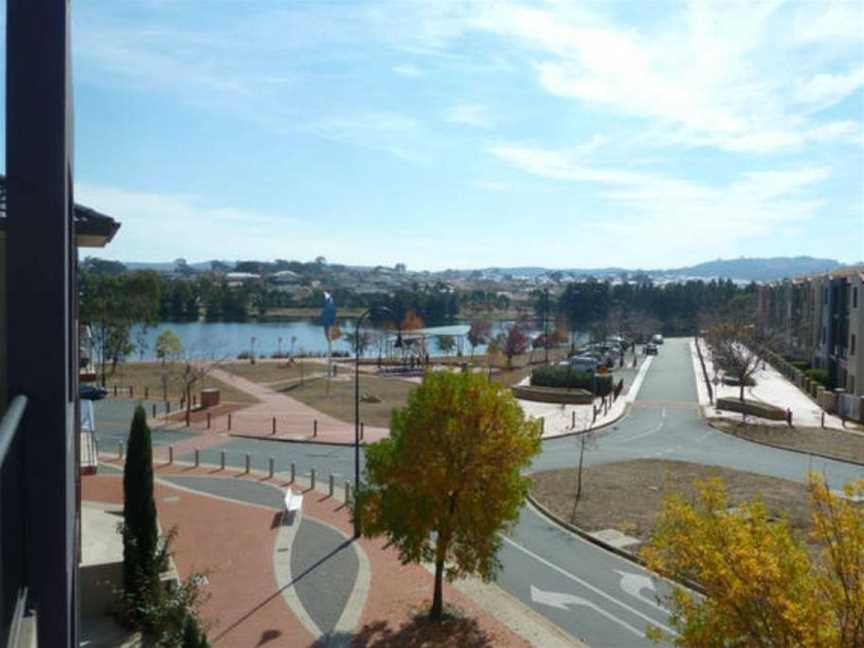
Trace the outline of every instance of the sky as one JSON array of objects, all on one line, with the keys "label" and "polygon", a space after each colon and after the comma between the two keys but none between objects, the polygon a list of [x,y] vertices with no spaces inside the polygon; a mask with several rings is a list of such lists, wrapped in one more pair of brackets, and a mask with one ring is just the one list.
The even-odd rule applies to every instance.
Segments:
[{"label": "sky", "polygon": [[236,2],[92,0],[72,3],[77,201],[115,216],[123,225],[116,239],[97,255],[127,261],[284,258],[370,265],[405,262],[411,270],[503,266],[664,268],[686,265],[720,257],[810,255],[852,262],[864,259],[864,2],[738,2],[407,2]]}]

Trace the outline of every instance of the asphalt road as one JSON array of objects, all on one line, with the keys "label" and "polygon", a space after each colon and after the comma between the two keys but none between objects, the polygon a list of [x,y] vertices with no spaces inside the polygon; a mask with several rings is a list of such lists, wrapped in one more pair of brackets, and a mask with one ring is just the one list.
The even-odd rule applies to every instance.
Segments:
[{"label": "asphalt road", "polygon": [[[668,624],[667,611],[657,603],[655,595],[668,592],[668,585],[634,564],[553,525],[530,507],[525,507],[510,537],[505,537],[500,557],[503,566],[497,582],[505,589],[576,637],[595,648],[625,648],[655,645],[643,636],[646,626]],[[824,474],[832,488],[864,475],[863,467],[766,447],[726,435],[709,427],[699,414],[695,379],[687,339],[668,339],[651,365],[629,415],[615,425],[597,432],[584,460],[590,465],[640,458],[660,458],[723,466],[803,482],[811,469]],[[202,461],[218,464],[220,448],[226,450],[229,465],[242,466],[248,451],[254,468],[266,469],[268,457],[274,457],[279,471],[294,461],[299,475],[314,467],[322,477],[333,471],[339,481],[353,478],[353,448],[257,440],[231,439],[221,446],[202,452]],[[531,471],[575,466],[578,460],[578,437],[545,440],[542,452],[533,463]],[[104,432],[98,409],[99,437],[124,438],[122,426],[108,426]],[[167,443],[181,433],[154,430],[155,444]]]},{"label": "asphalt road", "polygon": [[[631,563],[547,522],[541,515],[529,507],[524,509],[511,539],[506,540],[501,557],[504,566],[499,581],[504,588],[592,647],[619,648],[654,645],[642,636],[648,623],[666,623],[666,613],[656,602],[649,573]],[[662,347],[647,374],[630,414],[612,427],[600,431],[584,457],[587,464],[598,464],[641,458],[660,458],[723,466],[803,482],[812,468],[824,474],[833,488],[864,475],[862,467],[761,446],[721,433],[708,426],[699,414],[695,379],[687,339],[670,339]],[[578,463],[579,439],[572,437],[545,441],[542,454],[533,462],[532,471],[569,467]],[[669,589],[661,580],[652,584],[661,595]]]}]

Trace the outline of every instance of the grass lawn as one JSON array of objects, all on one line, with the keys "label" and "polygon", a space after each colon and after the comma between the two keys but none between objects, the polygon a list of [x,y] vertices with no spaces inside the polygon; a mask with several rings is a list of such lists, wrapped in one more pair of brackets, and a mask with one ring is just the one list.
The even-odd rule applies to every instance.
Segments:
[{"label": "grass lawn", "polygon": [[[406,402],[408,393],[415,388],[416,384],[397,378],[382,378],[365,375],[360,373],[360,419],[367,425],[378,427],[388,427],[390,422],[390,413],[393,408],[403,406]],[[344,379],[340,377],[330,382],[328,395],[326,379],[320,378],[307,382],[302,386],[284,389],[285,393],[324,413],[346,422],[354,423],[354,379]],[[369,402],[366,397],[371,397],[381,402]]]},{"label": "grass lawn", "polygon": [[256,383],[277,383],[301,378],[301,371],[305,376],[326,371],[325,366],[320,363],[312,362],[296,361],[292,366],[285,360],[274,360],[262,361],[258,360],[254,365],[247,361],[222,364],[220,368],[246,379]]},{"label": "grass lawn", "polygon": [[[149,397],[154,400],[162,400],[161,365],[158,363],[144,363],[134,362],[119,365],[115,374],[107,376],[107,386],[111,396],[115,384],[120,388],[125,390],[122,396],[128,397],[128,387],[132,385],[134,397],[143,398],[145,387],[149,389]],[[207,376],[195,386],[195,392],[199,393],[202,388],[218,388],[221,392],[221,398],[222,402],[243,403],[254,403],[258,401],[245,392],[212,377]],[[176,379],[169,378],[168,387],[168,400],[177,401],[182,395],[182,384]],[[176,377],[182,369],[176,364],[172,374]]]},{"label": "grass lawn", "polygon": [[711,423],[722,430],[743,438],[758,441],[807,452],[814,452],[834,457],[841,460],[850,460],[864,463],[864,435],[830,429],[762,425],[715,419]]},{"label": "grass lawn", "polygon": [[770,513],[777,516],[786,515],[794,531],[804,533],[809,527],[809,507],[806,486],[791,481],[723,468],[677,461],[644,459],[584,467],[582,496],[574,510],[577,472],[575,468],[541,472],[532,475],[534,482],[532,493],[539,502],[560,517],[588,531],[613,528],[644,541],[648,540],[661,510],[664,497],[672,493],[680,493],[692,501],[696,493],[694,482],[712,476],[722,477],[727,485],[727,492],[733,504],[761,495]]}]

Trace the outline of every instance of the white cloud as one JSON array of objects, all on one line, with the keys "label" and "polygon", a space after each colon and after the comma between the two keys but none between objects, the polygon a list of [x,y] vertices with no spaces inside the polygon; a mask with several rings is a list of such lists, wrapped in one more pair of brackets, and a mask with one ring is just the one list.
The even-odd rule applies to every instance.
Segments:
[{"label": "white cloud", "polygon": [[492,154],[512,166],[533,175],[568,182],[581,183],[596,191],[596,211],[592,226],[614,238],[616,249],[642,250],[646,246],[651,246],[653,255],[680,253],[684,250],[713,248],[721,245],[731,249],[738,244],[812,217],[821,205],[821,200],[809,195],[808,190],[830,176],[830,169],[819,166],[807,166],[784,170],[748,172],[726,185],[718,186],[657,174],[592,166],[581,156],[566,152],[515,145],[497,145],[490,148]]},{"label": "white cloud", "polygon": [[798,101],[810,104],[816,104],[821,107],[833,105],[864,86],[864,64],[843,74],[820,73],[800,84],[796,94]]},{"label": "white cloud", "polygon": [[393,67],[392,70],[397,75],[410,78],[415,78],[423,76],[423,71],[415,65],[411,64],[402,64]]},{"label": "white cloud", "polygon": [[535,9],[503,4],[477,16],[472,26],[504,36],[535,52],[538,85],[552,95],[653,122],[656,144],[664,140],[668,145],[709,146],[731,151],[760,153],[799,147],[807,140],[807,131],[817,126],[792,104],[799,100],[825,107],[833,105],[864,84],[860,67],[840,76],[817,71],[803,84],[797,77],[821,63],[791,50],[776,14],[780,1],[756,3],[692,3],[683,15],[670,14],[661,28],[652,31],[614,24],[570,3],[551,3]]},{"label": "white cloud", "polygon": [[452,123],[479,128],[490,128],[496,124],[485,106],[478,104],[460,104],[450,108],[447,113],[447,120]]}]

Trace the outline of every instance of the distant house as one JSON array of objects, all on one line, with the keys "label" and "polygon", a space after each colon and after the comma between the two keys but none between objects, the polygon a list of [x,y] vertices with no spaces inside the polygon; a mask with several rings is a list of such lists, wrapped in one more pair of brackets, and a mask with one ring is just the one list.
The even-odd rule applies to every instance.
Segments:
[{"label": "distant house", "polygon": [[247,272],[226,272],[224,277],[229,287],[238,287],[247,282],[260,280],[261,276],[260,274]]},{"label": "distant house", "polygon": [[299,283],[302,279],[301,275],[290,270],[282,270],[269,275],[268,274],[267,280],[276,284],[288,284]]}]

